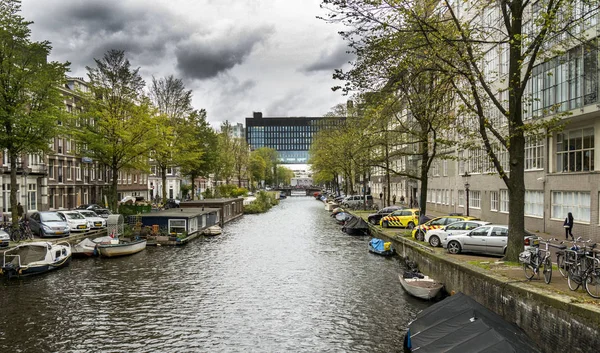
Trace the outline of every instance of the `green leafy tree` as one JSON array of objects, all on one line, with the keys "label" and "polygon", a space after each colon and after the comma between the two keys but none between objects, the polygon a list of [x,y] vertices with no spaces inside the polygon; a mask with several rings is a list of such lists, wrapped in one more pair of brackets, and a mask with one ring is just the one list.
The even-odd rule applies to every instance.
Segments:
[{"label": "green leafy tree", "polygon": [[[189,116],[185,118],[183,123],[178,125],[178,129],[177,133],[180,138],[177,149],[175,163],[181,167],[182,174],[189,177],[192,185],[192,190],[195,190],[195,180],[199,177],[207,177],[214,172],[218,159],[218,153],[217,149],[218,143],[217,135],[208,122],[206,112],[204,109],[192,112]],[[193,192],[192,199],[196,196]]]},{"label": "green leafy tree", "polygon": [[279,158],[278,152],[274,149],[267,147],[262,147],[253,151],[252,153],[260,157],[265,162],[264,179],[263,179],[267,185],[273,185],[276,181],[276,168]]},{"label": "green leafy tree", "polygon": [[282,165],[278,165],[280,166],[277,166],[277,174],[279,182],[284,185],[290,185],[291,183],[291,179],[295,176],[294,172],[290,169]]},{"label": "green leafy tree", "polygon": [[242,187],[242,181],[247,177],[250,151],[249,147],[244,138],[235,138],[233,144],[234,168],[235,174],[238,180],[238,187]]},{"label": "green leafy tree", "polygon": [[256,187],[257,183],[265,179],[265,171],[267,168],[267,163],[260,154],[259,154],[254,151],[250,153],[248,166],[248,170],[250,179],[250,183],[252,187]]},{"label": "green leafy tree", "polygon": [[191,104],[192,98],[192,90],[186,90],[182,80],[171,75],[160,79],[152,77],[152,83],[150,89],[150,98],[160,114],[164,117],[162,122],[157,127],[157,140],[152,151],[152,157],[159,168],[161,173],[163,199],[167,194],[166,186],[167,168],[177,166],[174,162],[176,152],[181,153],[194,153],[197,151],[189,151],[181,148],[180,144],[186,144],[188,141],[182,141],[182,137],[187,136],[178,134],[181,130],[180,125],[184,124],[186,119],[194,110]]},{"label": "green leafy tree", "polygon": [[139,74],[139,68],[133,70],[123,51],[109,50],[101,60],[95,59],[96,67],[87,67],[90,92],[84,101],[84,110],[81,116],[80,122],[83,126],[75,126],[71,132],[82,145],[79,153],[92,158],[110,168],[112,180],[109,195],[109,202],[111,209],[117,210],[117,199],[118,173],[123,169],[146,170],[150,151],[156,143],[158,122],[150,100],[143,96],[144,81]]},{"label": "green leafy tree", "polygon": [[[364,0],[323,0],[323,6],[331,10],[329,20],[343,22],[353,27],[343,34],[357,52],[361,51],[370,40],[382,38],[390,39],[399,38],[395,51],[399,55],[427,54],[437,70],[453,78],[454,92],[462,102],[457,109],[464,118],[461,124],[478,132],[479,140],[499,176],[504,182],[509,192],[509,243],[505,258],[515,262],[523,246],[525,190],[524,174],[525,156],[525,140],[528,133],[542,131],[547,132],[556,127],[556,118],[546,118],[554,113],[554,108],[537,116],[528,112],[532,97],[528,97],[527,88],[535,66],[562,53],[573,44],[573,39],[587,41],[586,25],[598,14],[598,0],[584,2],[545,0],[533,2],[522,0],[511,0],[468,2],[452,0],[416,2],[405,0],[368,1]],[[486,53],[502,52],[507,58],[505,67],[490,70]],[[502,155],[506,151],[509,163],[503,163]]]},{"label": "green leafy tree", "polygon": [[58,87],[64,83],[65,74],[68,70],[69,63],[48,62],[47,58],[51,51],[51,45],[48,41],[36,42],[30,40],[30,23],[19,15],[21,8],[20,1],[7,0],[0,2],[0,148],[5,150],[11,165],[10,184],[10,198],[12,222],[16,225],[18,217],[17,210],[17,171],[20,167],[18,158],[27,153],[43,153],[49,150],[49,143],[58,133],[57,122],[67,119],[64,109],[63,99]]}]

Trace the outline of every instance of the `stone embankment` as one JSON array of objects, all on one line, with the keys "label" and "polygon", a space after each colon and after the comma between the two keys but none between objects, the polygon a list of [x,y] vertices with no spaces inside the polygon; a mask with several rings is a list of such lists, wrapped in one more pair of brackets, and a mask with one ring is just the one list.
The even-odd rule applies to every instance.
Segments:
[{"label": "stone embankment", "polygon": [[439,248],[435,249],[416,241],[411,236],[401,236],[407,232],[372,227],[372,235],[392,242],[399,255],[416,262],[422,272],[444,283],[447,292],[462,292],[472,297],[480,303],[522,328],[545,352],[586,352],[597,351],[600,346],[600,300],[593,299],[584,292],[572,292],[566,287],[565,281],[558,271],[554,271],[550,285],[545,284],[543,279],[526,280],[522,268],[515,266],[508,266],[495,257],[486,257],[462,255],[451,255]]}]

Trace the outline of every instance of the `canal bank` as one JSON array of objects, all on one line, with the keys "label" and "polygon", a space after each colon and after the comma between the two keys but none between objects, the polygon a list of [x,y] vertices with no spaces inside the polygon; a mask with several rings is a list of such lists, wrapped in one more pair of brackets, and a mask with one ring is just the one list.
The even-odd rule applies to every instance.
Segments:
[{"label": "canal bank", "polygon": [[[526,280],[523,275],[519,278],[509,272],[483,268],[472,264],[463,257],[451,256],[419,243],[392,230],[371,226],[373,236],[392,241],[398,254],[417,263],[421,271],[444,283],[447,292],[462,292],[470,296],[481,304],[522,328],[545,352],[589,352],[600,345],[600,307],[597,300],[590,297],[572,296],[553,291],[548,287],[544,288]],[[552,277],[560,276],[557,270]]]}]

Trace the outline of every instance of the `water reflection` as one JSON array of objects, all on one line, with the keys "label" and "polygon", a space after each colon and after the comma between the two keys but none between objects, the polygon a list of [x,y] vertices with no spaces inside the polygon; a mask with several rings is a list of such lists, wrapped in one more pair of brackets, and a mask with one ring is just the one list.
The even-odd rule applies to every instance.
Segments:
[{"label": "water reflection", "polygon": [[320,203],[309,197],[291,197],[266,214],[246,216],[225,226],[223,235],[193,242],[182,248],[157,247],[126,258],[74,260],[69,268],[36,278],[0,283],[0,351],[31,352],[157,352],[209,351],[214,352],[391,352],[400,351],[405,325],[428,304],[404,295],[397,278],[400,268],[397,258],[380,257],[367,252],[368,237],[351,237],[342,232]]}]

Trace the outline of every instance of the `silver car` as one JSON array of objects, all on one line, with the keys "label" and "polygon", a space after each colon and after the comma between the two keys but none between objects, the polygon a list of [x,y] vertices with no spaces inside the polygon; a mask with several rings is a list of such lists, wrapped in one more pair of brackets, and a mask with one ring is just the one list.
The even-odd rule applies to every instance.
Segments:
[{"label": "silver car", "polygon": [[29,224],[31,231],[41,237],[50,236],[70,236],[70,228],[67,222],[56,212],[47,211],[41,212],[36,211],[29,216]]},{"label": "silver car", "polygon": [[[508,226],[504,225],[486,225],[474,229],[467,233],[447,236],[446,240],[442,242],[443,247],[447,249],[450,254],[457,254],[463,252],[468,252],[484,254],[500,255],[504,255],[508,244]],[[524,238],[530,237],[536,240],[537,236],[525,230]]]},{"label": "silver car", "polygon": [[4,230],[0,230],[0,247],[7,247],[9,244],[10,238],[9,234],[5,231]]},{"label": "silver car", "polygon": [[442,242],[446,239],[448,235],[452,235],[466,233],[473,229],[481,226],[490,224],[490,222],[473,220],[464,220],[460,221],[454,222],[441,228],[428,230],[425,235],[424,241],[429,243],[432,247],[442,246]]}]

